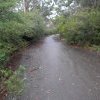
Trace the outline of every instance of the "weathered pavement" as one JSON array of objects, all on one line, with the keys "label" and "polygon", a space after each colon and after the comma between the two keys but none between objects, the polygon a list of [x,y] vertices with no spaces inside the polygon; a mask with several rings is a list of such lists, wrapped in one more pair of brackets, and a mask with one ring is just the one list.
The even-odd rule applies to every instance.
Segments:
[{"label": "weathered pavement", "polygon": [[24,92],[23,93],[17,100],[100,100],[100,57],[86,51],[75,48],[69,47],[67,46],[63,43],[62,42],[55,39],[54,36],[51,36],[47,37],[43,40],[27,49],[23,52],[21,60],[19,61],[21,65],[25,65],[27,68],[27,73],[25,77],[27,78],[26,83],[26,87]]}]

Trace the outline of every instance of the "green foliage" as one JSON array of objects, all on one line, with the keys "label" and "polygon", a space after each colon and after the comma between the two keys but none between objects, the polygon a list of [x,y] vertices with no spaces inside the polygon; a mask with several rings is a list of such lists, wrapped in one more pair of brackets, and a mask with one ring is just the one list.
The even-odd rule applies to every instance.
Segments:
[{"label": "green foliage", "polygon": [[73,15],[72,15],[69,17],[63,17],[65,16],[60,17],[60,22],[58,21],[60,23],[57,23],[57,29],[60,34],[64,37],[65,37],[68,43],[73,44],[83,45],[87,44],[92,45],[90,44],[100,45],[100,11],[92,9],[91,10],[89,9],[84,9],[86,10],[82,10]]},{"label": "green foliage", "polygon": [[28,12],[24,13],[20,12],[15,12],[14,10],[14,6],[16,6],[16,3],[20,0],[1,0],[0,3],[0,64],[6,63],[4,62],[7,61],[11,53],[18,49],[23,47],[27,45],[28,43],[24,38],[23,40],[23,36],[29,37],[33,40],[37,40],[38,39],[42,36],[43,36],[45,24],[44,25],[44,20],[40,14],[41,13],[37,10],[34,10],[34,12]]},{"label": "green foliage", "polygon": [[9,58],[10,54],[13,54],[11,53],[17,50],[17,48],[14,44],[3,42],[1,42],[0,45],[0,65],[3,65]]},{"label": "green foliage", "polygon": [[49,35],[56,34],[56,29],[47,29],[45,33],[45,35]]},{"label": "green foliage", "polygon": [[16,1],[14,0],[0,0],[0,11],[6,11],[10,9],[11,7],[15,5]]},{"label": "green foliage", "polygon": [[[24,87],[24,78],[25,68],[22,66],[20,66],[19,69],[18,69],[14,72],[13,73],[8,79],[8,80],[5,81],[5,83],[8,93],[10,93],[12,95],[18,95],[23,91]],[[8,72],[10,71],[5,72],[9,74],[8,75],[10,74]]]},{"label": "green foliage", "polygon": [[[21,0],[0,0],[0,66],[4,66],[5,64],[9,59],[12,53],[21,48],[26,46],[29,43],[22,37],[25,36],[30,39],[35,40],[39,39],[40,37],[44,35],[44,31],[45,25],[44,20],[40,14],[41,13],[37,10],[34,10],[34,12],[28,12],[24,13],[15,11],[15,7],[17,2]],[[8,69],[4,67],[0,67],[0,85],[1,85],[3,81],[8,80],[5,83],[6,86],[8,91],[11,93],[15,94],[19,94],[22,91],[23,87],[23,81],[21,77],[23,73],[23,69],[22,67],[15,72],[15,73]]]},{"label": "green foliage", "polygon": [[2,82],[10,77],[13,73],[12,71],[7,68],[1,67],[0,65],[0,82]]},{"label": "green foliage", "polygon": [[93,46],[92,44],[91,49],[95,51],[100,52],[100,46],[94,45]]},{"label": "green foliage", "polygon": [[[15,72],[8,68],[4,67],[0,67],[0,86],[1,86],[5,87],[5,88],[7,91],[9,95],[14,96],[18,95],[23,91],[24,87],[24,79],[25,81],[24,77],[25,71],[25,67],[24,67],[20,65],[19,67]],[[0,87],[1,90],[2,87]]]},{"label": "green foliage", "polygon": [[30,12],[23,14],[21,12],[21,16],[23,20],[23,34],[21,35],[24,35],[28,37],[32,37],[34,41],[35,38],[35,40],[44,35],[45,24],[44,21],[43,17],[41,16],[38,10],[33,11],[35,12]]}]

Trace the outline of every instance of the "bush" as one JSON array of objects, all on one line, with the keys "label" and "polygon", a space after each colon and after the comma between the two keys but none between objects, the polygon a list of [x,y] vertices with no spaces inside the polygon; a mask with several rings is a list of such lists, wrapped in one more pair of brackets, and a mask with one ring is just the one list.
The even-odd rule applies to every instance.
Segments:
[{"label": "bush", "polygon": [[[35,41],[44,35],[44,26],[45,28],[44,20],[40,14],[39,10],[34,10],[34,12],[30,12],[24,13],[19,11],[19,12],[14,11],[15,9],[16,3],[20,1],[18,0],[0,0],[0,66],[3,66],[4,66],[7,61],[8,61],[11,54],[17,50],[25,46],[29,43],[30,40],[29,41],[25,41],[28,39],[24,39],[23,36],[26,36],[28,38]],[[18,81],[16,75],[12,77],[11,77],[10,80],[7,81],[7,85],[8,87],[12,85],[13,86],[8,89],[12,91],[13,91],[18,88],[19,91],[18,85],[21,85],[20,83],[22,83],[18,78]],[[3,69],[0,67],[0,82],[6,78],[6,76],[5,74],[9,73],[9,70]],[[16,84],[14,86],[14,82],[15,83],[18,83],[17,87]],[[1,78],[2,76],[2,80]],[[1,73],[2,72],[4,73]]]},{"label": "bush", "polygon": [[0,86],[3,86],[3,87],[1,87],[0,88],[1,89],[4,87],[6,88],[3,89],[6,89],[7,93],[9,96],[10,97],[11,95],[12,98],[18,95],[21,95],[19,94],[23,91],[24,87],[24,82],[26,78],[24,76],[25,72],[25,68],[23,66],[19,66],[19,67],[14,73],[12,70],[5,67],[4,69],[4,67],[0,67]]},{"label": "bush", "polygon": [[64,17],[60,17],[60,22],[58,24],[57,29],[60,34],[64,37],[65,37],[67,42],[71,44],[75,44],[84,45],[86,44],[93,45],[91,44],[100,45],[100,11],[92,9],[90,10],[85,10],[87,9],[83,10],[82,10],[71,16],[66,18],[67,17],[62,16]]},{"label": "bush", "polygon": [[[23,66],[19,66],[19,68],[15,72],[10,71],[10,70],[6,71],[5,76],[6,74],[10,76],[9,78],[5,81],[5,86],[6,86],[8,92],[9,93],[14,96],[14,95],[19,95],[23,90],[24,89],[24,74],[25,74],[25,68]],[[10,73],[14,73],[12,75]],[[8,73],[8,74],[7,73]]]},{"label": "bush", "polygon": [[41,15],[40,15],[38,10],[37,10],[33,12],[29,12],[25,14],[24,13],[22,14],[21,12],[21,14],[23,21],[23,34],[22,32],[21,36],[26,36],[31,38],[32,36],[33,40],[36,40],[43,36],[45,32],[44,33],[45,25],[44,20]]},{"label": "bush", "polygon": [[[27,36],[25,37],[29,38],[29,41],[32,40],[36,41],[38,39],[44,35],[44,26],[45,28],[44,20],[40,15],[39,11],[37,10],[33,12],[21,13],[17,13],[17,14],[12,12],[8,12],[7,14],[3,14],[8,16],[8,18],[2,15],[0,15],[1,18],[0,23],[0,65],[2,62],[2,64],[6,61],[8,60],[10,54],[14,51],[27,45],[28,44],[27,39],[24,39],[23,36]],[[10,13],[10,15],[8,14]]]}]

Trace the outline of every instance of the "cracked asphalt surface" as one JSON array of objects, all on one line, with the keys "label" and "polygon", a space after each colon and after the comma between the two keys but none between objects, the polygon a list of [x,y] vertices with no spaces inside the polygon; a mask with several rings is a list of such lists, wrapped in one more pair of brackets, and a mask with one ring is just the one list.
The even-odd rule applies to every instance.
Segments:
[{"label": "cracked asphalt surface", "polygon": [[21,65],[25,65],[27,69],[27,72],[25,76],[26,78],[26,87],[24,91],[16,100],[100,100],[100,57],[91,52],[76,48],[75,48],[68,46],[64,43],[57,39],[56,39],[54,35],[53,35],[45,38],[39,42],[24,50],[21,57],[18,62],[20,62]]}]

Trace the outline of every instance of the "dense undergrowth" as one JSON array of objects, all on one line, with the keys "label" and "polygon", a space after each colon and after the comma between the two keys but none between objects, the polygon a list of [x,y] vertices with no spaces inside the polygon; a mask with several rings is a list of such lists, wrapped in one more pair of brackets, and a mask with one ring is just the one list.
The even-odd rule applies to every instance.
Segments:
[{"label": "dense undergrowth", "polygon": [[[25,13],[20,13],[16,15],[14,19],[15,20],[11,19],[11,20],[6,18],[6,19],[1,20],[0,23],[0,64],[6,63],[5,62],[8,58],[11,53],[16,50],[18,50],[18,49],[23,47],[26,46],[29,40],[36,40],[43,35],[44,28],[42,27],[44,27],[43,23],[44,25],[43,18],[39,15],[38,11],[36,11],[32,13],[23,14]],[[18,19],[16,19],[16,16],[17,16]]]},{"label": "dense undergrowth", "polygon": [[100,10],[96,9],[89,8],[85,8],[80,10],[79,10],[75,13],[69,16],[63,16],[63,15],[58,17],[56,20],[56,25],[58,33],[61,34],[61,37],[64,37],[68,44],[77,45],[83,46],[87,46],[95,48],[96,51],[97,47],[99,51],[100,43]]},{"label": "dense undergrowth", "polygon": [[16,8],[15,6],[17,2],[18,4],[18,0],[0,0],[0,71],[4,73],[0,73],[0,83],[2,83],[2,82],[5,78],[5,71],[8,75],[9,76],[11,74],[9,69],[6,69],[5,67],[5,63],[9,60],[9,56],[10,57],[12,53],[19,49],[24,47],[27,46],[30,41],[35,41],[37,40],[44,35],[45,24],[44,21],[43,17],[41,15],[39,10],[37,9],[32,12],[33,11],[29,12],[25,12],[25,13],[22,11],[18,11],[14,8]]}]

